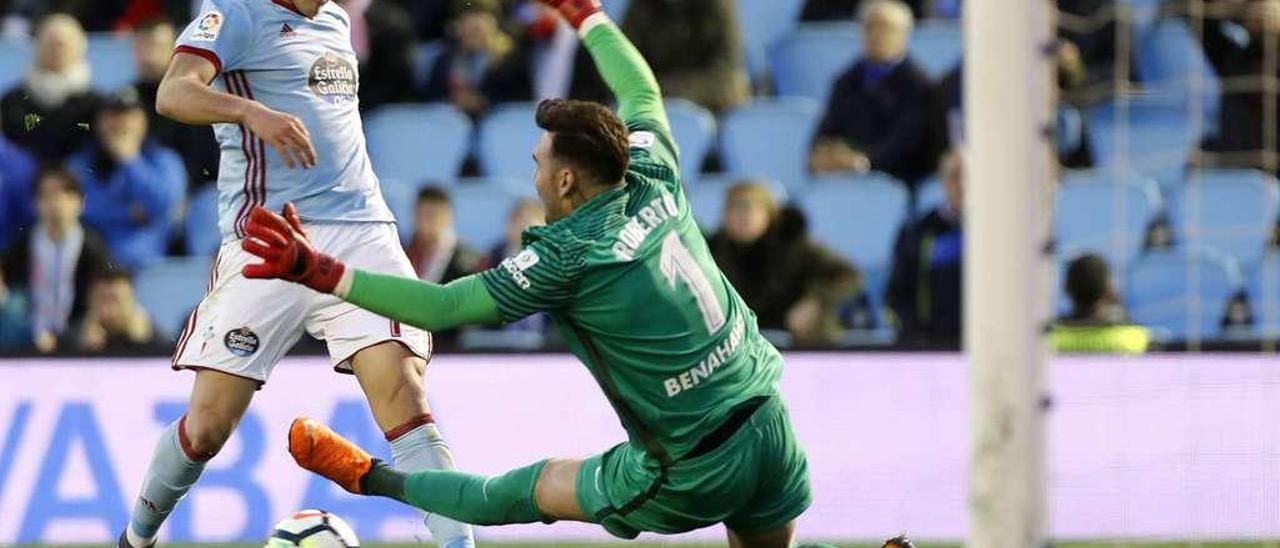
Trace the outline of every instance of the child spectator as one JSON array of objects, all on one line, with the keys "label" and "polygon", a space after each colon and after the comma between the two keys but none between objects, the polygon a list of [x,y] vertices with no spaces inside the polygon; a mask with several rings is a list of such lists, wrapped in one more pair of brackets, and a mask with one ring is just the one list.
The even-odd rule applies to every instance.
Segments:
[{"label": "child spectator", "polygon": [[15,298],[12,310],[21,310],[29,324],[30,344],[42,353],[53,352],[63,346],[59,343],[84,314],[90,279],[110,269],[109,255],[105,244],[97,234],[83,226],[80,219],[84,204],[83,192],[75,176],[62,168],[48,168],[38,176],[36,198],[37,222],[7,249],[0,264],[4,279],[0,283],[8,297],[0,296],[0,303]]}]

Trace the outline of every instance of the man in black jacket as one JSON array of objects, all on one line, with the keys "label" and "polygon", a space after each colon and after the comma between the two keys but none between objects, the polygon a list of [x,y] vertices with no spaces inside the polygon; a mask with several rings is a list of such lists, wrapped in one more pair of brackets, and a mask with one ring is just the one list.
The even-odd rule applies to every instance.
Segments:
[{"label": "man in black jacket", "polygon": [[933,85],[923,71],[906,53],[913,25],[911,10],[900,0],[870,0],[863,4],[862,17],[864,55],[834,82],[826,113],[815,137],[811,158],[811,168],[818,173],[841,171],[883,171],[911,184],[934,171],[943,138],[935,116],[937,100]]},{"label": "man in black jacket", "polygon": [[[1224,89],[1218,119],[1218,134],[1206,140],[1205,149],[1218,154],[1209,163],[1234,167],[1258,168],[1273,173],[1280,172],[1280,116],[1268,115],[1268,103],[1275,104],[1280,101],[1280,93],[1268,97],[1264,91],[1264,78],[1280,76],[1280,70],[1274,62],[1274,52],[1268,54],[1267,49],[1280,41],[1280,0],[1211,0],[1206,7],[1211,16],[1204,20],[1203,47],[1218,76],[1225,81],[1231,79],[1234,89]],[[1268,67],[1268,56],[1273,58]]]},{"label": "man in black jacket", "polygon": [[909,345],[959,347],[963,315],[962,296],[963,242],[961,217],[963,208],[963,162],[958,154],[947,155],[941,170],[947,197],[946,204],[907,224],[900,230],[894,250],[893,264],[886,300],[896,317],[899,325],[899,343]]},{"label": "man in black jacket", "polygon": [[40,352],[51,352],[59,349],[62,341],[85,313],[89,281],[111,269],[107,248],[102,239],[80,223],[80,215],[83,210],[83,194],[76,178],[69,172],[60,168],[51,168],[43,171],[37,180],[37,225],[22,234],[9,248],[0,264],[4,279],[0,286],[0,299],[26,297],[33,344]]}]

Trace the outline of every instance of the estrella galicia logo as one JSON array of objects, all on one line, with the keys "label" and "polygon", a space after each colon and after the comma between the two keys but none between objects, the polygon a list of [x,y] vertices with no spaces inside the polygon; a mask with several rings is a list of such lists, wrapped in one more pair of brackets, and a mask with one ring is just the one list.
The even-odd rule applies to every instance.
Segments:
[{"label": "estrella galicia logo", "polygon": [[253,355],[258,349],[260,345],[260,340],[258,336],[247,327],[241,327],[227,332],[224,338],[224,344],[229,351],[234,354],[241,357],[247,357]]},{"label": "estrella galicia logo", "polygon": [[308,73],[308,84],[313,93],[330,103],[337,105],[349,103],[356,100],[358,88],[358,72],[354,65],[347,60],[331,52],[327,52],[314,62]]}]

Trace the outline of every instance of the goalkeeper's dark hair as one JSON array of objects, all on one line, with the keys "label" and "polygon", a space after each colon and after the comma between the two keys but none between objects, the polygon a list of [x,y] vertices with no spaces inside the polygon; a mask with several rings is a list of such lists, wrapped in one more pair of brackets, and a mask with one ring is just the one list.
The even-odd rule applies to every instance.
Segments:
[{"label": "goalkeeper's dark hair", "polygon": [[629,140],[627,126],[610,110],[599,103],[565,99],[550,99],[541,102],[537,108],[536,121],[539,127],[553,134],[552,151],[554,156],[571,164],[594,184],[611,185],[622,180],[629,163]]}]

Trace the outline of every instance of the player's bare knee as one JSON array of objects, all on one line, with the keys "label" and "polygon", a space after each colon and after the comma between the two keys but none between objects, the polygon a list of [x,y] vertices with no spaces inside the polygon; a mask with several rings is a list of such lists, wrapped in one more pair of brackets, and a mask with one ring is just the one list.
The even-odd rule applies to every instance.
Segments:
[{"label": "player's bare knee", "polygon": [[185,450],[189,452],[190,456],[208,459],[219,453],[234,431],[238,422],[238,418],[229,417],[207,409],[193,408],[188,411],[184,426]]}]

